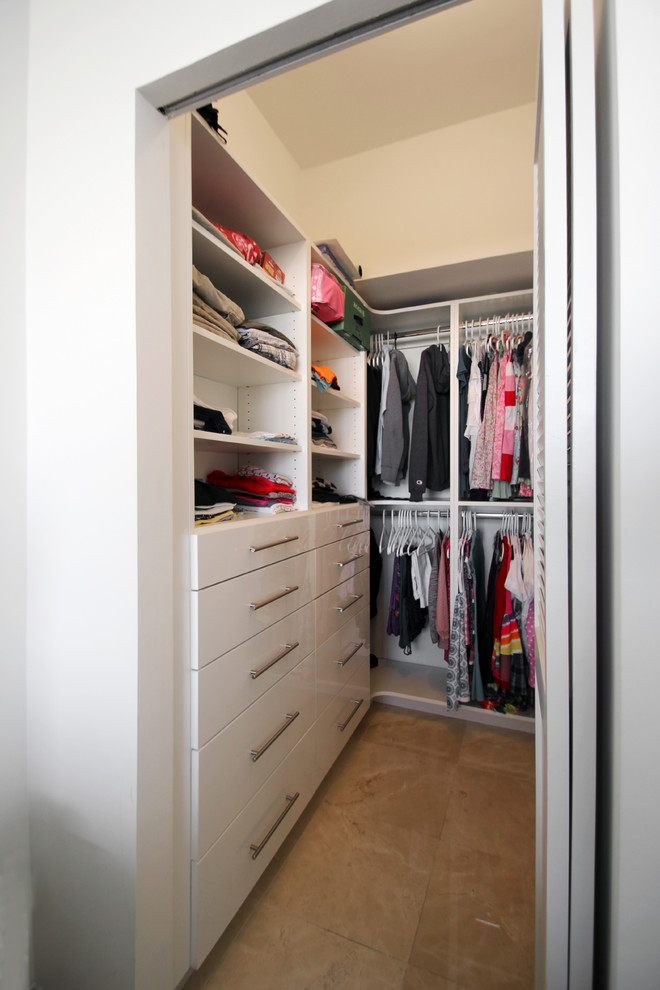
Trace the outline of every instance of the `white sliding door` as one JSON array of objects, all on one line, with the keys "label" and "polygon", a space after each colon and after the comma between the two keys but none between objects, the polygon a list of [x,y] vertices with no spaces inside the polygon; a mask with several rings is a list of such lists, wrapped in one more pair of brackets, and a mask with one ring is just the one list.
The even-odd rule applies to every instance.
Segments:
[{"label": "white sliding door", "polygon": [[593,952],[595,789],[595,581],[595,467],[596,249],[593,12],[582,0],[572,6],[562,0],[543,0],[542,33],[536,159],[536,430],[537,662],[537,891],[536,988],[591,987]]}]

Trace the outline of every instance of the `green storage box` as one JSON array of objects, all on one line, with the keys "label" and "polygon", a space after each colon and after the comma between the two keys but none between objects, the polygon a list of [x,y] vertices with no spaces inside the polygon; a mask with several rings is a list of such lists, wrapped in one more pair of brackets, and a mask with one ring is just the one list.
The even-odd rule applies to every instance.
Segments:
[{"label": "green storage box", "polygon": [[357,350],[369,350],[370,340],[370,311],[363,302],[349,287],[344,285],[345,304],[344,309],[344,318],[331,324],[333,330],[343,337]]}]

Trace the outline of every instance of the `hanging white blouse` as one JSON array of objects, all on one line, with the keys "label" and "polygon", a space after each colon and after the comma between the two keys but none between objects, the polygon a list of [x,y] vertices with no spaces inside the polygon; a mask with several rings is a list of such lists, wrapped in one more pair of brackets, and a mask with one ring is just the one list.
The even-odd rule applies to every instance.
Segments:
[{"label": "hanging white blouse", "polygon": [[478,348],[473,346],[469,381],[468,386],[468,401],[466,427],[463,435],[470,440],[469,476],[471,478],[476,448],[476,441],[481,423],[481,410],[482,380],[478,362]]}]

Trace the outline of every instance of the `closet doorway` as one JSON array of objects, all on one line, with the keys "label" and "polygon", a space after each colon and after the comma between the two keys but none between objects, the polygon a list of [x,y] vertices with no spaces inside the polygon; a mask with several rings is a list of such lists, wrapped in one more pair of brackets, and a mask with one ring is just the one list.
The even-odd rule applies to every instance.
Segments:
[{"label": "closet doorway", "polygon": [[[494,291],[492,283],[484,286],[483,282],[487,279],[500,279],[499,285],[503,288],[512,288],[511,280],[517,278],[526,278],[529,273],[529,262],[533,256],[541,267],[548,259],[542,256],[538,245],[543,243],[543,220],[536,222],[537,245],[535,251],[531,230],[527,246],[520,250],[512,250],[505,252],[494,250],[478,253],[473,257],[466,253],[453,255],[439,251],[432,255],[422,246],[421,251],[425,259],[435,258],[437,264],[417,263],[415,267],[409,262],[403,265],[394,261],[391,272],[380,266],[378,261],[373,262],[373,276],[367,258],[370,254],[359,242],[353,259],[364,266],[366,278],[361,288],[368,301],[380,309],[422,300],[425,293],[434,292],[437,297],[438,284],[442,284],[443,272],[454,286],[447,292],[447,296],[455,297],[465,293],[456,291],[456,280],[461,278],[470,280],[475,292]],[[268,172],[268,162],[264,162],[263,147],[249,148],[249,130],[240,136],[246,141],[239,153],[239,113],[234,124],[231,118],[230,101],[245,106],[245,100],[250,100],[253,108],[249,113],[257,113],[268,124],[270,111],[272,116],[270,125],[276,133],[281,119],[272,109],[268,112],[269,98],[275,102],[270,106],[286,106],[285,119],[297,120],[299,126],[309,134],[315,130],[321,133],[320,144],[327,146],[332,143],[332,134],[328,135],[324,129],[323,112],[318,109],[316,117],[307,110],[296,110],[289,96],[283,97],[277,95],[278,79],[273,79],[272,84],[274,92],[272,96],[267,96],[266,88],[271,84],[261,83],[252,95],[247,91],[219,102],[221,123],[227,127],[232,152],[242,161],[242,155],[251,160],[246,162],[255,175],[259,176],[259,169],[253,166],[261,158],[261,168]],[[319,190],[324,188],[325,174],[329,166],[328,160],[319,159],[303,167],[316,172],[316,178],[319,184],[315,193],[311,191],[311,185],[307,182],[304,196],[300,197],[300,188],[296,208],[301,211],[300,223],[314,238],[332,236],[342,241],[349,253],[353,253],[352,240],[353,234],[348,226],[344,229],[317,230],[317,224],[322,223],[328,225],[328,218],[317,219],[312,227],[309,220],[312,216],[310,203],[316,198],[316,202],[321,204],[322,200]],[[564,933],[564,944],[557,955],[558,942],[554,939],[562,940],[562,934],[556,930],[551,938],[543,937],[542,956],[551,969],[551,958],[560,959],[557,968],[561,969],[568,956],[568,934]],[[555,909],[561,898],[568,898],[568,846],[564,849],[565,859],[560,863],[553,861],[552,868],[555,878],[553,882]],[[391,192],[391,198],[386,200],[383,210],[391,226],[396,226],[389,218],[390,208],[395,203],[405,202],[406,192],[406,179],[399,172],[399,181]],[[566,729],[566,738],[553,772],[558,777],[568,776],[568,729],[567,724],[563,720],[559,731]],[[536,192],[541,204],[550,187],[553,176],[545,173],[537,177]],[[551,748],[555,744],[545,739],[537,768],[542,764],[544,776],[548,765],[555,756]],[[483,5],[484,0],[470,0],[470,2],[436,14],[432,17],[445,18],[461,12],[463,8],[476,10],[480,1]],[[555,14],[555,18],[552,23],[555,43],[554,58],[558,59],[557,32],[561,27],[561,46],[563,50],[563,20]],[[273,187],[274,183],[270,183],[274,196],[284,203],[286,196],[286,178],[283,171],[276,180],[281,184],[281,191]],[[353,183],[358,194],[361,188],[365,194],[369,187],[369,177],[361,176]],[[387,128],[388,144],[393,146],[398,143],[393,127],[395,122],[390,118]],[[534,185],[532,173],[532,158],[534,153],[533,144],[530,148],[529,169],[530,173],[529,182],[530,195],[534,196]],[[557,83],[563,101],[563,63],[560,72],[558,66],[553,66],[557,71]],[[414,220],[417,213],[417,231],[423,228],[425,217],[424,212],[411,211]],[[364,217],[356,210],[354,231],[365,225]],[[537,290],[542,290],[536,305],[543,304],[545,298],[543,294],[543,280],[537,277]],[[547,837],[544,818],[540,832],[541,844],[545,844]],[[466,65],[472,64],[474,60],[473,54],[467,51],[463,60]],[[506,148],[500,149],[496,146],[492,151],[494,160],[498,158],[498,150],[504,156],[507,152]],[[342,168],[349,163],[350,153],[344,153],[344,157],[339,159]],[[562,810],[562,816],[567,821],[568,809],[566,796]],[[372,145],[370,149],[368,144],[359,154],[368,155],[372,149],[381,145]],[[433,231],[438,240],[446,235],[443,229]],[[407,136],[407,140],[416,140],[425,132],[419,131],[411,137]],[[537,896],[545,903],[545,889],[540,889]],[[432,186],[426,194],[430,200],[435,194],[436,190]],[[442,130],[446,127],[456,127],[460,126],[456,122],[442,126],[436,130]],[[540,818],[545,815],[545,804],[541,803]],[[540,133],[542,139],[544,118],[542,112]],[[490,38],[493,49],[497,49],[496,39]],[[540,877],[542,887],[545,883],[545,870]],[[383,91],[387,92],[389,78],[382,86]],[[407,238],[414,237],[415,224],[413,222],[413,234],[407,233]],[[403,282],[397,272],[406,274],[406,278]],[[404,116],[408,125],[412,115],[408,114]],[[548,151],[541,141],[541,153]],[[451,232],[445,236],[448,241],[452,241]],[[528,10],[533,5],[526,3],[522,5]],[[358,55],[362,46],[357,46],[354,51]],[[503,256],[507,258],[503,271],[502,266]],[[431,276],[430,283],[425,281],[426,274]],[[403,241],[402,230],[399,226],[399,237]],[[562,879],[558,886],[556,877],[561,875]],[[568,914],[568,908],[565,900],[564,912]],[[556,112],[556,105],[554,100],[551,108]],[[268,186],[267,176],[261,181]],[[520,242],[514,242],[513,247],[520,247]],[[564,789],[568,786],[567,781],[560,786]],[[424,25],[426,21],[418,21],[417,25]],[[498,113],[507,112],[500,109],[493,112]],[[474,230],[472,219],[468,225]],[[414,250],[410,250],[410,257],[414,257]],[[295,209],[292,203],[291,212],[295,214]],[[507,24],[504,16],[501,24]],[[543,95],[547,100],[547,88]],[[522,107],[531,101],[517,105]],[[286,77],[281,77],[283,86]],[[535,51],[532,61],[536,61]],[[476,115],[473,120],[481,119]],[[285,141],[279,142],[285,147]],[[405,295],[412,291],[412,296]],[[534,92],[533,101],[537,98]],[[334,95],[334,87],[330,95]],[[535,46],[535,40],[530,43]],[[567,834],[566,827],[563,834]],[[526,283],[529,287],[529,278]],[[537,953],[539,948],[537,941]]]}]

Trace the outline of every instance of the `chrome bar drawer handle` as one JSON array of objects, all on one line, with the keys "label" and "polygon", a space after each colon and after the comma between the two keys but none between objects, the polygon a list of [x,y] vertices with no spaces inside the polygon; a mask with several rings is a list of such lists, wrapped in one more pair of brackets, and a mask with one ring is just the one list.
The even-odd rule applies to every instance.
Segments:
[{"label": "chrome bar drawer handle", "polygon": [[362,516],[357,518],[340,524],[336,524],[336,528],[346,528],[353,525],[363,522]]},{"label": "chrome bar drawer handle", "polygon": [[251,553],[259,552],[268,549],[283,545],[298,540],[299,536],[288,536],[276,541],[259,546],[250,546],[249,549]]},{"label": "chrome bar drawer handle", "polygon": [[292,795],[286,795],[286,801],[287,803],[285,808],[278,817],[259,844],[250,844],[250,849],[252,852],[252,860],[256,859],[282,822],[300,796],[300,791]]},{"label": "chrome bar drawer handle", "polygon": [[352,595],[351,598],[353,599],[346,604],[342,606],[335,606],[334,609],[342,613],[355,604],[356,601],[360,600],[363,596],[363,594],[356,595]]},{"label": "chrome bar drawer handle", "polygon": [[342,568],[366,556],[366,553],[362,553],[351,557],[346,561],[340,562],[336,562],[338,567]]},{"label": "chrome bar drawer handle", "polygon": [[255,670],[254,669],[249,671],[251,678],[255,679],[263,674],[287,655],[293,650],[297,648],[300,644],[298,641],[292,644],[286,644],[284,650],[271,660],[260,668]]},{"label": "chrome bar drawer handle", "polygon": [[362,706],[364,699],[354,700],[356,699],[351,699],[351,703],[355,706],[350,714],[346,720],[342,723],[336,723],[336,727],[343,732],[347,727],[357,713],[360,707]]},{"label": "chrome bar drawer handle", "polygon": [[252,762],[256,762],[295,720],[299,716],[300,712],[296,710],[294,713],[285,715],[285,722],[259,749],[250,751]]},{"label": "chrome bar drawer handle", "polygon": [[336,662],[339,666],[343,668],[352,658],[364,645],[364,641],[355,645],[354,648],[343,660],[337,660]]},{"label": "chrome bar drawer handle", "polygon": [[299,586],[290,586],[292,587],[287,587],[281,592],[274,595],[269,598],[256,603],[250,603],[249,607],[252,610],[257,610],[269,604],[274,602],[283,597],[300,589]]}]

